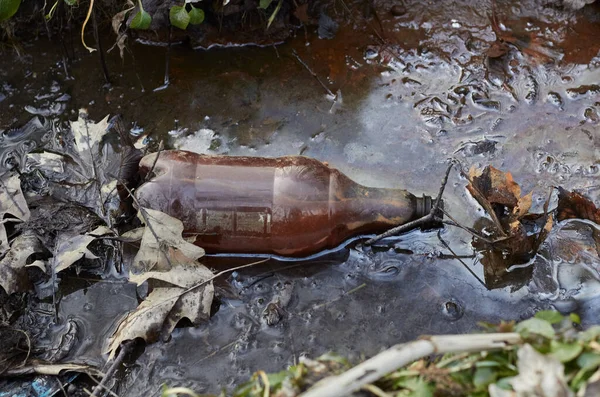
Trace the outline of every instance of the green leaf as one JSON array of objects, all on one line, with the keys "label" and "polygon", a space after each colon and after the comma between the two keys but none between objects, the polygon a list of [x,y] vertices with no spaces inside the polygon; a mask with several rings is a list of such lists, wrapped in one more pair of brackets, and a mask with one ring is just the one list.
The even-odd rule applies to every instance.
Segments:
[{"label": "green leaf", "polygon": [[203,22],[205,18],[205,14],[203,10],[195,7],[191,6],[191,10],[189,12],[189,16],[190,18],[189,23],[193,25],[197,25],[202,23]]},{"label": "green leaf", "polygon": [[570,361],[577,357],[581,353],[583,349],[581,345],[577,342],[573,343],[564,343],[552,340],[550,345],[551,349],[551,355],[558,359],[560,362],[565,363]]},{"label": "green leaf", "polygon": [[271,15],[268,20],[267,26],[267,30],[268,29],[274,20],[280,9],[282,5],[283,1],[284,0],[279,0],[275,9]]},{"label": "green leaf", "polygon": [[569,317],[571,321],[572,322],[576,324],[581,324],[581,320],[580,316],[576,313],[571,313],[570,312]]},{"label": "green leaf", "polygon": [[494,369],[487,367],[481,367],[476,369],[473,378],[473,384],[477,390],[481,390],[486,389],[488,385],[496,381],[498,374]]},{"label": "green leaf", "polygon": [[534,317],[539,319],[544,320],[552,324],[560,323],[564,317],[563,316],[563,315],[556,311],[552,310],[543,310],[537,312]]},{"label": "green leaf", "polygon": [[0,21],[2,21],[8,19],[14,15],[17,11],[21,3],[21,0],[0,0]]},{"label": "green leaf", "polygon": [[76,5],[77,4],[79,0],[64,0],[67,5],[72,6]]},{"label": "green leaf", "polygon": [[580,368],[586,370],[594,370],[600,366],[600,355],[596,353],[587,352],[580,355],[577,360],[577,363]]},{"label": "green leaf", "polygon": [[600,335],[600,326],[593,326],[578,334],[578,339],[583,342],[590,342],[597,339]]},{"label": "green leaf", "polygon": [[555,336],[555,332],[552,326],[548,321],[537,318],[531,318],[519,323],[515,327],[515,331],[519,333],[523,338],[527,338],[532,334],[539,335],[551,339]]},{"label": "green leaf", "polygon": [[511,376],[512,377],[507,377],[499,379],[496,383],[496,386],[503,390],[511,391],[512,389],[511,381],[515,378]]},{"label": "green leaf", "polygon": [[262,9],[267,9],[272,2],[272,0],[260,0],[259,4],[259,8]]},{"label": "green leaf", "polygon": [[152,17],[145,10],[141,9],[140,9],[136,15],[135,15],[130,24],[130,28],[132,29],[145,30],[149,28],[152,21]]},{"label": "green leaf", "polygon": [[433,397],[433,387],[427,382],[421,378],[409,378],[398,383],[400,386],[408,391],[408,394],[402,394],[403,396],[418,397]]},{"label": "green leaf", "polygon": [[503,365],[503,364],[496,361],[490,360],[487,360],[483,361],[479,361],[474,365],[478,368],[489,367],[498,367]]},{"label": "green leaf", "polygon": [[181,29],[185,30],[190,22],[190,16],[183,6],[173,6],[170,10],[169,15],[170,21],[172,25]]}]

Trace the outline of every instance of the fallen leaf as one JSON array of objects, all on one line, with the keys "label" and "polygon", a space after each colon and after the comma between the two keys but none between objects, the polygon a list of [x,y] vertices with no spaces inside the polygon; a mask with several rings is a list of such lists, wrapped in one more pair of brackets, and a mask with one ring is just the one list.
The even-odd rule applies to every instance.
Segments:
[{"label": "fallen leaf", "polygon": [[144,227],[140,227],[131,230],[122,234],[119,238],[123,241],[132,242],[140,241],[142,239],[144,232],[145,228]]},{"label": "fallen leaf", "polygon": [[88,259],[98,259],[98,256],[95,255],[86,247],[99,236],[111,233],[113,232],[105,226],[101,226],[84,235],[67,236],[61,235],[58,239],[56,250],[56,255],[54,259],[54,271],[57,273],[68,268],[74,263],[85,257]]},{"label": "fallen leaf", "polygon": [[306,4],[298,5],[294,12],[294,16],[300,21],[305,24],[309,23],[310,19],[308,15],[308,3],[304,3]]},{"label": "fallen leaf", "polygon": [[70,267],[74,263],[85,257],[88,259],[98,259],[98,257],[91,252],[87,247],[96,238],[88,235],[77,235],[68,237],[61,236],[58,238],[56,250],[57,254],[54,260],[54,271],[57,273]]},{"label": "fallen leaf", "polygon": [[[0,221],[6,221],[7,217],[14,221],[24,221],[28,220],[30,216],[30,212],[21,189],[19,176],[16,174],[11,175],[5,174],[0,179]],[[5,227],[4,222],[0,222],[0,256],[6,252],[9,248],[8,238]]]},{"label": "fallen leaf", "polygon": [[586,219],[596,223],[596,224],[600,225],[600,209],[596,208],[595,204],[589,199],[577,192],[571,192],[559,187],[558,190],[557,220],[560,221],[573,218]]},{"label": "fallen leaf", "polygon": [[36,260],[30,264],[26,265],[26,267],[36,267],[40,269],[41,271],[45,273],[46,271],[46,261],[42,260]]},{"label": "fallen leaf", "polygon": [[[140,248],[133,261],[132,270],[135,273],[146,272],[151,270],[158,271],[162,271],[169,270],[172,264],[171,257],[175,258],[180,254],[192,262],[204,255],[204,250],[197,246],[186,241],[182,236],[184,227],[181,221],[162,212],[142,207],[139,211],[138,217],[146,224],[140,245]],[[175,251],[169,254],[169,249]]]},{"label": "fallen leaf", "polygon": [[532,198],[533,192],[532,192],[518,199],[517,203],[513,209],[511,215],[511,221],[517,221],[521,219],[526,215],[527,215],[531,207],[532,203]]},{"label": "fallen leaf", "polygon": [[0,286],[9,294],[20,292],[28,291],[31,285],[28,276],[26,268],[28,259],[33,255],[37,253],[44,253],[45,250],[37,237],[32,232],[25,232],[14,239],[8,252],[0,262]]},{"label": "fallen leaf", "polygon": [[104,375],[100,370],[92,366],[84,364],[62,363],[54,364],[45,363],[38,360],[31,360],[30,364],[22,367],[11,368],[2,373],[4,374],[2,375],[18,377],[16,376],[37,375],[46,375],[57,376],[69,372],[79,372],[88,374],[92,376],[100,377]]},{"label": "fallen leaf", "polygon": [[[84,165],[93,165],[96,160],[93,155],[97,155],[95,148],[98,148],[103,137],[107,134],[109,125],[108,120],[109,116],[106,116],[104,119],[97,123],[88,122],[84,117],[85,113],[80,113],[77,121],[71,121],[71,130],[74,138],[74,142],[80,159],[84,162]],[[88,170],[93,177],[93,169],[86,167],[83,170]]]},{"label": "fallen leaf", "polygon": [[137,284],[138,286],[150,279],[160,280],[185,289],[189,288],[197,284],[203,280],[207,280],[214,275],[209,269],[202,265],[196,262],[191,264],[178,263],[171,271],[150,271],[139,274],[130,274],[129,281]]},{"label": "fallen leaf", "polygon": [[534,257],[553,225],[553,217],[547,213],[547,202],[545,206],[544,223],[539,232],[534,231],[540,227],[533,224],[526,218],[533,218],[540,219],[539,215],[533,216],[528,212],[531,208],[533,192],[521,197],[521,188],[514,180],[510,173],[505,173],[493,167],[489,166],[482,171],[472,168],[469,172],[467,189],[491,218],[492,225],[482,222],[476,229],[482,231],[492,231],[486,234],[488,241],[481,239],[474,239],[473,245],[483,256],[480,260],[484,267],[485,282],[488,288],[498,288],[511,285],[515,288],[523,286],[527,283],[531,276],[532,272],[531,266],[518,269],[508,270],[514,265],[526,264]]},{"label": "fallen leaf", "polygon": [[[183,226],[181,221],[161,212],[141,207],[138,216],[146,225],[141,236],[140,248],[133,261],[129,277],[129,281],[140,285],[147,281],[152,280],[153,289],[136,310],[126,315],[119,323],[109,341],[105,352],[112,357],[122,342],[140,337],[148,343],[154,342],[161,336],[168,336],[182,318],[187,318],[195,325],[209,318],[214,292],[212,280],[213,274],[210,270],[196,261],[200,257],[204,254],[204,250],[184,240],[182,236]],[[140,237],[140,229],[135,229],[126,234],[128,238]]]},{"label": "fallen leaf", "polygon": [[515,207],[521,196],[521,190],[519,186],[514,180],[510,172],[505,173],[491,166],[487,166],[480,175],[473,167],[469,172],[472,186],[476,187],[478,191],[482,193],[487,201],[493,204],[501,204],[512,207]]},{"label": "fallen leaf", "polygon": [[510,383],[518,396],[560,397],[572,396],[573,394],[568,387],[565,377],[563,364],[553,357],[548,355],[544,355],[535,350],[531,345],[526,344],[518,349],[517,353],[518,359],[517,363],[518,371],[518,375],[511,379]]},{"label": "fallen leaf", "polygon": [[[120,205],[120,195],[117,186],[120,180],[126,181],[136,171],[140,153],[129,144],[130,140],[117,119],[106,117],[97,123],[87,120],[86,112],[82,110],[77,121],[72,121],[70,130],[66,130],[62,140],[63,145],[49,148],[53,153],[45,152],[28,155],[28,172],[37,171],[43,175],[45,183],[53,198],[65,202],[75,203],[91,210],[103,220],[105,224],[110,225],[122,209]],[[122,145],[104,144],[109,133],[119,133]]]},{"label": "fallen leaf", "polygon": [[[558,221],[575,218],[590,220],[600,226],[600,211],[591,200],[576,192],[570,192],[560,187],[559,188],[558,202],[557,209],[557,217]],[[600,228],[593,228],[593,237],[598,255],[600,256]]]},{"label": "fallen leaf", "polygon": [[[181,319],[187,318],[195,325],[209,318],[214,292],[213,282],[207,282],[213,275],[206,267],[199,265],[186,267],[178,265],[166,272],[150,272],[151,274],[138,277],[135,282],[142,283],[149,278],[164,280],[186,287],[164,287],[154,288],[136,310],[127,314],[119,323],[114,333],[109,339],[105,353],[109,353],[109,360],[111,359],[122,342],[142,337],[147,343],[152,343],[158,340],[161,336],[165,337],[169,335]],[[192,290],[188,289],[195,285],[201,285],[204,281],[206,284]]]}]

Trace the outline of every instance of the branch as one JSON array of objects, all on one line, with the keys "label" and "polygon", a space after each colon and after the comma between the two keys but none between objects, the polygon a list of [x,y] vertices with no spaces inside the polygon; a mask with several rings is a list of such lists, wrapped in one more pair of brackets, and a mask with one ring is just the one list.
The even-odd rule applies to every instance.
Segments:
[{"label": "branch", "polygon": [[34,364],[22,367],[10,369],[0,373],[1,378],[29,375],[59,375],[64,372],[76,372],[85,373],[89,375],[95,375],[102,374],[97,369],[89,365],[81,364],[57,363],[59,364]]},{"label": "branch", "polygon": [[408,343],[396,345],[347,371],[339,375],[328,377],[320,381],[307,391],[303,393],[298,397],[342,397],[350,395],[362,387],[379,379],[385,375],[395,370],[424,357],[434,354],[469,352],[477,352],[487,350],[498,350],[513,346],[522,342],[520,335],[516,333],[493,333],[487,334],[451,335],[432,336]]},{"label": "branch", "polygon": [[118,356],[114,359],[112,364],[105,374],[100,382],[95,387],[90,397],[99,397],[104,390],[104,389],[109,390],[106,386],[106,384],[114,375],[120,366],[123,362],[126,356],[132,348],[135,342],[131,340],[121,344],[121,348]]},{"label": "branch", "polygon": [[442,203],[442,196],[447,183],[449,174],[454,164],[453,160],[447,169],[438,194],[432,207],[430,213],[420,218],[399,226],[393,228],[366,241],[364,244],[368,246],[381,240],[381,239],[396,235],[406,231],[411,230],[419,226],[422,226],[432,222],[437,221],[438,216]]},{"label": "branch", "polygon": [[146,212],[145,211],[143,206],[139,202],[133,193],[126,185],[123,181],[119,181],[127,191],[137,205],[140,213],[143,218],[146,225],[154,237],[159,247],[160,252],[162,253],[166,260],[170,268],[174,267],[169,256],[160,243],[160,240],[151,223]]},{"label": "branch", "polygon": [[313,76],[331,97],[336,97],[336,96],[321,80],[315,72],[311,70],[309,66],[301,59],[295,50],[292,50],[292,53],[294,56],[303,67]]}]

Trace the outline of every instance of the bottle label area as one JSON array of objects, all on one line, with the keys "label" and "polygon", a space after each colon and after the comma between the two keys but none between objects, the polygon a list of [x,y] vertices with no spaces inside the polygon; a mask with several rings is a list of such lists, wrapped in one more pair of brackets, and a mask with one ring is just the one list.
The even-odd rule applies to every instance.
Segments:
[{"label": "bottle label area", "polygon": [[232,210],[202,209],[198,212],[196,221],[198,233],[206,235],[223,234],[235,236],[248,236],[263,237],[271,235],[272,215],[270,209],[266,208],[246,207],[239,207]]}]

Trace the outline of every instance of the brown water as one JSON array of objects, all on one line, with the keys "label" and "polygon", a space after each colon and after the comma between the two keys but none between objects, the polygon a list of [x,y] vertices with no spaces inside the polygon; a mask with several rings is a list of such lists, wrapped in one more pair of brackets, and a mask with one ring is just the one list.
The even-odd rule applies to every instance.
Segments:
[{"label": "brown water", "polygon": [[[497,39],[490,22],[491,2],[404,1],[405,15],[392,17],[389,12],[395,1],[377,1],[374,6],[382,25],[355,5],[334,40],[319,40],[311,27],[284,45],[266,48],[239,48],[192,51],[180,46],[172,47],[172,83],[166,90],[152,91],[163,83],[165,49],[135,45],[122,62],[116,53],[107,57],[113,85],[105,87],[96,55],[88,55],[76,45],[76,56],[66,76],[56,49],[42,40],[27,45],[25,57],[4,56],[0,62],[0,127],[19,127],[31,118],[25,106],[71,119],[78,107],[87,107],[93,120],[119,112],[134,135],[143,135],[152,145],[163,139],[167,146],[205,153],[265,156],[303,154],[326,162],[367,186],[405,188],[414,193],[436,194],[449,157],[458,158],[464,167],[491,165],[512,173],[524,192],[534,191],[534,207],[540,211],[552,185],[578,190],[600,205],[600,5],[594,4],[574,13],[537,0],[498,2],[497,14],[502,55],[487,49]],[[600,260],[590,250],[590,232],[598,225],[568,220],[552,232],[539,255],[531,261],[534,277],[523,286],[487,290],[458,260],[446,258],[450,252],[434,232],[414,231],[380,248],[344,248],[304,262],[273,261],[258,269],[234,274],[228,280],[240,299],[224,298],[218,313],[203,327],[177,329],[169,342],[148,346],[118,392],[120,396],[157,394],[161,383],[190,386],[199,391],[217,391],[222,387],[230,388],[258,369],[277,371],[304,355],[315,356],[331,350],[355,359],[422,334],[470,332],[477,329],[477,322],[524,318],[552,305],[563,311],[578,311],[585,324],[597,323]],[[77,350],[77,358],[98,361],[100,348],[109,330],[107,319],[81,309],[92,295],[76,292],[64,298],[60,318],[72,317],[88,325],[84,338],[90,342]],[[446,208],[457,221],[471,226],[483,213],[465,190],[466,181],[453,172],[445,194]],[[294,282],[294,293],[281,323],[270,328],[261,321],[262,312],[278,287],[284,281]],[[457,255],[472,255],[471,236],[457,229],[445,228],[440,235]],[[108,314],[127,310],[123,302],[135,302],[134,290],[123,287],[99,304]],[[221,268],[255,259],[207,258],[205,264]],[[484,273],[477,258],[465,258],[464,263],[481,279]],[[294,51],[322,81],[318,82],[296,58]],[[582,249],[571,248],[574,236]],[[4,140],[18,146],[23,139]],[[65,102],[57,101],[64,94],[71,96]],[[97,283],[90,290],[108,288]]]}]

